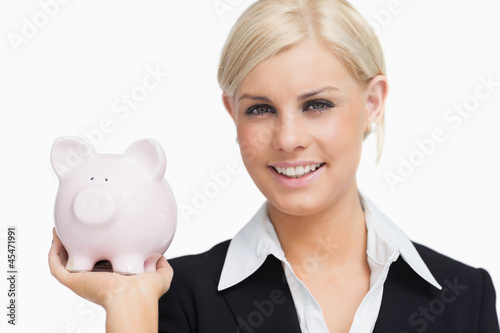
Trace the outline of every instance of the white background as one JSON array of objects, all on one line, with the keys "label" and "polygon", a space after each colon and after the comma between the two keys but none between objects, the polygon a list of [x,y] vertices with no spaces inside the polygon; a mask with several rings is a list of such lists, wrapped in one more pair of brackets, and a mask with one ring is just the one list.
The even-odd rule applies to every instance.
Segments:
[{"label": "white background", "polygon": [[[103,136],[96,148],[101,153],[122,153],[132,141],[145,137],[156,138],[165,149],[168,160],[166,175],[181,207],[193,206],[196,192],[211,182],[210,173],[223,171],[229,161],[237,161],[241,171],[196,215],[180,215],[176,237],[166,254],[167,258],[204,251],[220,241],[230,238],[249,219],[264,200],[244,169],[235,140],[235,128],[221,102],[216,76],[219,54],[228,31],[238,16],[252,1],[225,0],[157,1],[72,1],[59,5],[58,11],[44,23],[41,4],[49,1],[2,1],[0,5],[0,180],[0,309],[0,331],[15,332],[104,332],[104,312],[60,285],[49,273],[47,255],[52,240],[53,206],[59,181],[50,165],[49,154],[54,138],[65,135],[84,136],[84,131],[95,129],[104,118],[113,121],[112,131]],[[375,167],[374,140],[367,140],[358,175],[359,187],[414,240],[472,266],[486,268],[500,291],[498,189],[500,185],[498,147],[500,90],[498,86],[455,128],[443,118],[453,105],[472,101],[481,76],[500,83],[500,47],[498,42],[500,2],[496,0],[442,1],[420,0],[357,0],[352,3],[377,27],[385,51],[391,88],[386,111],[387,118],[386,145],[381,163]],[[17,326],[7,325],[6,232],[9,225],[18,226],[18,273]],[[427,139],[436,128],[441,128],[447,136],[405,180],[391,188],[385,177],[390,172],[397,173],[401,158],[419,157],[415,140]],[[170,73],[162,83],[123,118],[112,112],[114,103],[140,85],[148,67]],[[15,48],[9,39],[15,34],[22,36],[23,25],[38,19],[39,30]],[[376,14],[393,7],[392,3],[397,5],[390,17]],[[217,13],[214,4],[226,4],[227,11]]]}]

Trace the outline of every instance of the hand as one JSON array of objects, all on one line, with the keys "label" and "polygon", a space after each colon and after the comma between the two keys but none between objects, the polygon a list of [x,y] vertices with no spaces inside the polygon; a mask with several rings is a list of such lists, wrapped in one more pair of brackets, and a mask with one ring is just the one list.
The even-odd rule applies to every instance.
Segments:
[{"label": "hand", "polygon": [[131,300],[138,303],[151,304],[157,303],[158,299],[169,289],[173,275],[173,271],[171,267],[162,255],[156,263],[156,272],[148,272],[136,275],[127,276],[116,273],[102,272],[70,272],[65,268],[68,256],[54,229],[53,230],[53,242],[49,254],[49,264],[51,273],[57,280],[80,296],[102,306],[107,310],[116,305],[126,301],[127,303]]}]

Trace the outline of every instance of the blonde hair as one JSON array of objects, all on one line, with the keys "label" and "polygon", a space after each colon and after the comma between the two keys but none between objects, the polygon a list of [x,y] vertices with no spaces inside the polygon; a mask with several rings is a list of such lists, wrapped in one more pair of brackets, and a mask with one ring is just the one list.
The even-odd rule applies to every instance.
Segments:
[{"label": "blonde hair", "polygon": [[[291,47],[313,37],[325,43],[331,50],[343,63],[352,75],[364,86],[369,83],[372,78],[380,74],[386,75],[384,56],[379,40],[369,24],[351,4],[344,0],[260,0],[255,3],[245,10],[231,30],[222,51],[218,71],[218,80],[220,88],[229,95],[233,96],[241,83],[254,67],[278,53],[282,52]],[[382,153],[384,134],[384,115],[377,129],[377,164]]]}]

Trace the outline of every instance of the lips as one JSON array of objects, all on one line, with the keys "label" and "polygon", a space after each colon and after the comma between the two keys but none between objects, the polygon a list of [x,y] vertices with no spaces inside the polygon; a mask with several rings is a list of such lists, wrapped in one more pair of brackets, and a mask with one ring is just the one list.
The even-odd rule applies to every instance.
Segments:
[{"label": "lips", "polygon": [[310,173],[315,171],[315,170],[320,168],[324,163],[318,163],[316,164],[308,164],[304,166],[300,165],[295,167],[288,166],[290,167],[274,167],[275,170],[280,174],[293,178],[299,178]]},{"label": "lips", "polygon": [[325,162],[307,161],[297,161],[295,162],[280,162],[269,165],[268,168],[277,182],[284,187],[293,189],[307,186],[313,183],[317,179],[324,169]]},{"label": "lips", "polygon": [[321,167],[326,163],[322,162],[312,161],[307,161],[300,161],[290,162],[286,161],[274,163],[269,165],[269,166],[273,167],[276,172],[287,177],[295,178],[299,178],[303,176],[313,172]]}]

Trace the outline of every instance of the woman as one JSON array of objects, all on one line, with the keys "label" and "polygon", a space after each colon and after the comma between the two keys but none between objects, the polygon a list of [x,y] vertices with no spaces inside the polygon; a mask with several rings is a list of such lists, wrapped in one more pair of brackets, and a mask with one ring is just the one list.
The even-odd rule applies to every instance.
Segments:
[{"label": "woman", "polygon": [[55,233],[49,259],[52,273],[57,279],[80,295],[103,306],[107,312],[106,328],[111,332],[157,332],[177,332],[499,332],[495,303],[495,294],[491,279],[485,270],[471,268],[414,243],[357,189],[356,176],[363,140],[371,133],[377,134],[378,160],[382,150],[385,102],[388,91],[383,55],[379,42],[367,22],[344,0],[264,0],[256,3],[245,11],[233,28],[223,50],[218,75],[225,107],[235,123],[243,161],[252,179],[267,199],[248,224],[231,240],[217,245],[206,253],[173,259],[169,265],[163,257],[157,262],[157,272],[131,276],[103,273],[69,273],[64,269],[65,253]]}]

